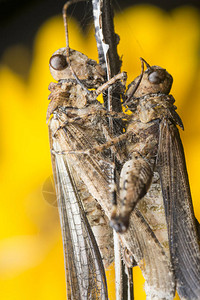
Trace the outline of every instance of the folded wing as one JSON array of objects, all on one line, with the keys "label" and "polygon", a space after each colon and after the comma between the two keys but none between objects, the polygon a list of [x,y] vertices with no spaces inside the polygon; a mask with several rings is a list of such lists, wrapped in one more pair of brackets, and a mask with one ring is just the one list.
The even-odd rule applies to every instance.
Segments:
[{"label": "folded wing", "polygon": [[60,145],[57,139],[53,139],[51,127],[50,129],[50,137],[52,153],[52,161],[59,211],[62,230],[66,274],[67,286],[67,293],[68,299],[79,299],[83,300],[90,299],[108,299],[105,273],[102,261],[98,247],[90,226],[87,219],[73,178],[73,174],[70,169],[70,164],[67,155],[55,154],[61,151]]},{"label": "folded wing", "polygon": [[177,289],[180,297],[184,299],[200,299],[200,251],[197,234],[193,208],[185,160],[183,147],[181,141],[178,130],[174,124],[170,123],[170,121],[163,120],[160,125],[159,150],[157,164],[160,175],[162,190],[168,227],[169,240],[172,259],[177,285]]}]

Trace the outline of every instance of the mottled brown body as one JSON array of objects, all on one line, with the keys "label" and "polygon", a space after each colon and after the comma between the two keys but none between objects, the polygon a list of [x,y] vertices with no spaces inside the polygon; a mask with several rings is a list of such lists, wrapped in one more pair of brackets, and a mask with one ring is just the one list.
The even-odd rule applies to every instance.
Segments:
[{"label": "mottled brown body", "polygon": [[123,166],[120,177],[120,190],[121,208],[120,219],[124,227],[117,231],[124,231],[128,226],[128,220],[131,213],[140,199],[146,194],[150,186],[153,175],[155,169],[159,143],[159,123],[161,118],[171,118],[174,123],[182,126],[181,121],[175,110],[177,108],[173,105],[174,101],[173,96],[154,94],[150,94],[137,99],[137,105],[134,111],[133,117],[128,126],[126,132],[128,135],[126,142],[126,148],[129,159]]},{"label": "mottled brown body", "polygon": [[[172,84],[172,77],[163,69],[157,66],[150,67],[142,58],[142,62],[146,64],[147,70],[134,80],[129,86],[127,92],[127,106],[132,112],[132,120],[129,120],[126,132],[126,148],[128,157],[122,169],[120,177],[120,203],[118,211],[113,214],[111,225],[119,232],[125,232],[129,227],[131,213],[137,208],[144,216],[153,231],[163,246],[165,252],[171,261],[174,269],[175,281],[181,299],[200,299],[200,251],[193,208],[192,203],[187,172],[186,168],[183,148],[176,125],[178,125],[183,129],[182,121],[176,112],[173,96],[168,95]],[[168,232],[168,241],[166,239],[166,225],[163,221],[163,212],[157,219],[156,215],[162,205],[161,200],[161,189],[164,204],[166,221]],[[153,195],[157,197],[158,202],[155,206],[155,212],[152,211],[152,199]],[[168,250],[168,242],[169,243],[170,256]],[[154,186],[151,185],[152,177]],[[161,225],[161,231],[159,231],[159,225]]]},{"label": "mottled brown body", "polygon": [[[57,194],[59,205],[63,237],[65,256],[67,284],[67,293],[69,299],[88,299],[89,296],[93,299],[107,299],[106,285],[102,266],[102,258],[106,268],[113,260],[113,244],[112,231],[108,224],[107,218],[101,207],[88,191],[88,188],[81,179],[76,162],[81,158],[77,157],[73,162],[74,155],[60,154],[63,151],[71,151],[84,148],[85,143],[92,148],[95,144],[94,135],[99,137],[99,142],[105,142],[104,132],[104,124],[103,123],[93,131],[91,126],[87,127],[89,123],[98,122],[99,118],[94,119],[94,111],[98,110],[101,106],[95,99],[92,93],[88,93],[87,89],[82,87],[75,79],[68,65],[64,59],[66,49],[60,49],[52,57],[50,63],[52,73],[55,79],[61,80],[57,83],[51,83],[49,87],[51,94],[49,98],[51,101],[48,108],[47,115],[47,121],[52,113],[54,114],[49,123],[50,140],[52,152],[52,162]],[[70,49],[71,54],[70,59],[76,73],[84,82],[87,87],[99,87],[104,81],[103,75],[104,73],[95,61],[90,60],[83,54]],[[91,99],[94,103],[87,109],[87,105]],[[84,74],[85,69],[90,73],[90,79],[88,79],[88,73]],[[92,236],[90,226],[91,226],[96,242]],[[86,120],[91,113],[90,122]],[[101,258],[98,253],[98,248],[101,253]],[[107,164],[105,168],[110,169]]]}]

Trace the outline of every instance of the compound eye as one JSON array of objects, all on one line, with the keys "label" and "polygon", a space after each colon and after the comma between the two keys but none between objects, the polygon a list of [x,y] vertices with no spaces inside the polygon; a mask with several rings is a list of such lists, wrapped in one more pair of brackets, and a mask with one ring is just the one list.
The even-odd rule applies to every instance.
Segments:
[{"label": "compound eye", "polygon": [[51,67],[56,70],[59,71],[60,71],[66,68],[68,64],[67,65],[66,56],[59,54],[55,54],[57,55],[53,55],[50,59],[50,63],[49,61]]},{"label": "compound eye", "polygon": [[158,84],[164,81],[165,77],[165,70],[163,69],[164,70],[155,71],[151,73],[150,73],[148,78],[150,82],[154,84]]}]

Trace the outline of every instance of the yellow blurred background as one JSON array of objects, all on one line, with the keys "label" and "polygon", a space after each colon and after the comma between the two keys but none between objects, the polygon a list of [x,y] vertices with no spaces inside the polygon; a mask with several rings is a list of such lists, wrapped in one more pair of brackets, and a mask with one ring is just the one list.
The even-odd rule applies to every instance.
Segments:
[{"label": "yellow blurred background", "polygon": [[[48,67],[48,61],[53,52],[59,48],[65,46],[65,42],[63,22],[61,16],[52,18],[43,24],[39,30],[35,39],[33,59],[29,75],[27,80],[19,76],[6,65],[0,62],[1,101],[0,106],[0,136],[1,140],[0,155],[0,184],[1,198],[0,221],[0,299],[5,300],[50,299],[64,300],[66,297],[62,245],[57,208],[52,203],[54,196],[51,180],[52,175],[47,125],[45,120],[48,103],[48,85],[52,80]],[[115,19],[116,32],[120,35],[119,53],[123,58],[122,70],[128,71],[128,83],[141,73],[139,57],[142,56],[150,65],[158,65],[165,68],[173,75],[174,81],[172,92],[185,127],[185,131],[181,133],[184,146],[196,217],[200,220],[200,209],[199,205],[200,193],[199,175],[200,171],[200,67],[200,30],[199,13],[192,7],[180,7],[174,10],[169,14],[153,6],[135,6],[116,14]],[[88,35],[83,36],[77,23],[72,18],[69,25],[70,47],[80,51],[97,60],[97,54],[93,30],[88,31]],[[135,300],[146,299],[143,287],[144,283],[140,270],[135,267],[134,272]],[[26,63],[27,49],[20,44],[7,49],[7,54],[17,60],[19,64]],[[109,300],[115,300],[114,289],[113,266],[108,270]]]}]

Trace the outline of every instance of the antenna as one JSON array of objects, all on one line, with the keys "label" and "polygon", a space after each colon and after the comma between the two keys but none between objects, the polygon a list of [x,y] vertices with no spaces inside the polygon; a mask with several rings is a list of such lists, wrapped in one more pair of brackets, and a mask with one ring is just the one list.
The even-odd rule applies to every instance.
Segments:
[{"label": "antenna", "polygon": [[64,4],[63,9],[63,17],[65,30],[66,46],[66,50],[67,62],[69,58],[69,53],[70,49],[69,44],[68,26],[67,19],[67,10],[69,6],[75,3],[83,1],[84,0],[69,0],[71,1],[68,1]]},{"label": "antenna", "polygon": [[123,105],[127,105],[130,100],[132,97],[134,93],[135,93],[139,86],[141,82],[144,72],[144,62],[148,68],[151,68],[149,64],[148,66],[148,64],[144,59],[140,57],[141,63],[141,75],[140,73],[139,78],[137,84],[136,83],[135,87],[131,93],[128,98],[124,103]]},{"label": "antenna", "polygon": [[71,71],[73,75],[76,80],[87,93],[90,94],[90,92],[79,79],[73,69],[70,62],[70,55],[69,38],[68,31],[67,14],[67,10],[69,6],[75,3],[80,2],[85,0],[70,0],[65,3],[63,7],[63,18],[65,30],[66,46],[66,59]]},{"label": "antenna", "polygon": [[143,63],[145,63],[146,66],[148,70],[152,70],[152,68],[145,60],[145,58],[144,60],[141,56],[140,59]]}]

